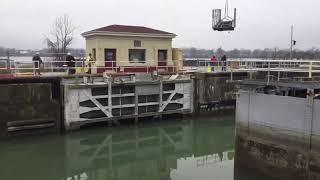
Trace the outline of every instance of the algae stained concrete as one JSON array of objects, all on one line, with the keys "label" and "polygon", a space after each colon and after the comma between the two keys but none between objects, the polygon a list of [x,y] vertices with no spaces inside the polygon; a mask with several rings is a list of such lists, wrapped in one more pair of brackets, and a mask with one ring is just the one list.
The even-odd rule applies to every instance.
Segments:
[{"label": "algae stained concrete", "polygon": [[300,98],[261,94],[252,92],[240,91],[240,95],[237,99],[236,120],[236,165],[246,166],[258,171],[266,175],[271,176],[277,179],[320,179],[320,159],[319,138],[320,130],[319,125],[320,117],[318,112],[320,100],[309,98]]},{"label": "algae stained concrete", "polygon": [[[56,94],[58,92],[52,92],[54,88],[53,88],[51,83],[18,83],[16,84],[0,84],[0,112],[1,116],[0,125],[1,132],[0,133],[2,137],[8,136],[16,134],[24,134],[35,133],[43,131],[52,131],[56,132],[60,130],[60,119],[61,117],[59,100],[60,102],[60,96]],[[50,128],[48,127],[43,130],[39,127],[49,126],[50,124]]]}]

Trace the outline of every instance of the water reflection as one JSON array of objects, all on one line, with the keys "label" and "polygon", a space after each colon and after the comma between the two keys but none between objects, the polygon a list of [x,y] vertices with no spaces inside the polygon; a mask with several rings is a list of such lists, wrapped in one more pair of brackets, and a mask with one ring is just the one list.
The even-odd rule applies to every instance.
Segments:
[{"label": "water reflection", "polygon": [[222,157],[218,153],[210,155],[198,157],[194,157],[194,156],[186,158],[178,159],[177,169],[171,170],[170,175],[171,179],[177,180],[192,179],[199,179],[204,180],[208,179],[223,180],[233,179],[233,166],[234,150],[228,151],[222,153]]},{"label": "water reflection", "polygon": [[162,123],[155,125],[145,125],[141,127],[128,126],[130,127],[94,129],[76,132],[58,136],[17,140],[0,144],[0,168],[2,179],[8,179],[13,180],[17,179],[48,180],[83,180],[128,179],[132,180],[151,179],[233,179],[234,139],[234,125],[233,116],[224,116],[222,122],[213,117],[194,120],[187,120],[171,123]]}]

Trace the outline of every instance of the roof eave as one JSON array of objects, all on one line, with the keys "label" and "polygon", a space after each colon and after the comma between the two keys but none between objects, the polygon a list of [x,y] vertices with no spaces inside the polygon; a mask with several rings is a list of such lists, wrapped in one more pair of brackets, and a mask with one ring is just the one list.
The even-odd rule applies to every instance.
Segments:
[{"label": "roof eave", "polygon": [[162,38],[170,38],[172,39],[176,37],[177,36],[176,34],[172,34],[168,33],[169,34],[153,33],[139,33],[121,32],[116,32],[98,31],[91,31],[83,33],[81,35],[86,38],[92,36],[96,35],[101,36],[119,36],[136,37],[145,37]]}]

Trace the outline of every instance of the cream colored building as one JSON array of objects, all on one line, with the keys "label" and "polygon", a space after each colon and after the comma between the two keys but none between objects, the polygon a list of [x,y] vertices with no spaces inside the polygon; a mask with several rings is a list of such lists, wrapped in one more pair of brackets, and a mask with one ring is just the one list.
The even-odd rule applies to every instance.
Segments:
[{"label": "cream colored building", "polygon": [[173,66],[172,55],[172,39],[176,37],[176,35],[172,33],[166,32],[145,27],[137,26],[112,25],[83,33],[82,35],[86,40],[86,50],[87,56],[91,53],[96,62],[95,65],[98,69],[98,73],[111,70],[119,72],[141,72],[152,71],[156,69],[169,70],[171,71],[169,67]]}]

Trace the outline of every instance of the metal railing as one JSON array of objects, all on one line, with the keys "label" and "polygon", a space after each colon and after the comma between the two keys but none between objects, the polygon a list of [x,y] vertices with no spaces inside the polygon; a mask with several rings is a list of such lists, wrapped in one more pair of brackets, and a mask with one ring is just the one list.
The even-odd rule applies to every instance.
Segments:
[{"label": "metal railing", "polygon": [[[272,79],[275,78],[279,81],[281,77],[280,78],[281,72],[305,73],[309,74],[308,75],[307,78],[312,78],[314,77],[314,73],[320,73],[320,60],[272,60],[250,59],[246,59],[238,60],[234,59],[228,61],[228,68],[229,66],[231,72],[241,71],[250,72],[267,72],[267,81],[269,82],[271,77]],[[277,76],[271,75],[271,72],[278,72]]]},{"label": "metal railing", "polygon": [[[184,60],[180,62],[176,60],[158,61],[154,61],[152,60],[143,62],[137,61],[100,61],[93,63],[93,66],[91,66],[91,69],[106,69],[107,71],[122,72],[126,70],[129,72],[129,69],[134,69],[149,73],[155,71],[159,72],[164,71],[174,72],[179,71],[187,71],[191,72],[195,71],[200,72],[198,71],[208,72],[208,67],[212,67],[213,71],[222,71],[223,63],[220,61],[213,62],[210,60],[202,58],[204,59]],[[39,61],[27,61],[11,60],[9,66],[13,74],[24,72],[34,72],[39,69],[43,72],[66,72],[70,69],[76,69],[78,73],[79,71],[84,72],[88,67],[88,63],[84,60],[76,61],[74,67],[67,67],[67,61],[53,61],[44,59],[42,64],[38,67]],[[187,61],[193,61],[197,66],[186,66],[182,65]],[[227,71],[229,65],[225,64]],[[4,60],[2,64],[7,64]],[[6,69],[5,66],[3,66],[3,69]],[[0,67],[1,69],[1,63]]]},{"label": "metal railing", "polygon": [[[131,69],[134,72],[139,72],[139,70],[142,72],[147,72],[147,73],[156,71],[159,72],[165,71],[170,72],[175,72],[177,67],[173,61],[148,61],[144,62],[136,61],[107,61],[91,62],[91,68],[87,61],[75,61],[73,66],[68,66],[69,61],[44,61],[41,63],[38,61],[16,61],[11,61],[9,66],[12,73],[16,75],[19,73],[33,73],[34,76],[39,69],[42,73],[57,72],[61,72],[66,73],[71,69],[75,69],[77,74],[85,73],[90,68],[92,70],[96,70],[100,69],[108,71],[112,71],[117,73],[122,72],[130,72]],[[3,66],[3,69],[7,69],[7,66]],[[147,63],[152,62],[151,65]],[[2,67],[0,63],[0,68]],[[3,61],[6,64],[7,63]]]},{"label": "metal railing", "polygon": [[0,70],[7,70],[8,68],[7,61],[5,60],[0,60]]},{"label": "metal railing", "polygon": [[233,63],[238,63],[239,67],[232,68],[235,70],[256,71],[277,71],[298,72],[309,72],[311,73],[316,72],[320,72],[320,59],[319,61],[313,60],[255,60],[250,59],[246,60],[230,60],[229,59],[228,64]]},{"label": "metal railing", "polygon": [[[268,79],[273,78],[275,79],[274,75],[269,74],[272,72],[278,72],[278,81],[280,78],[280,72],[299,72],[308,73],[309,78],[313,77],[315,73],[320,73],[320,61],[314,60],[272,60],[250,59],[229,59],[224,63],[221,61],[212,61],[208,58],[195,58],[193,59],[186,59],[181,62],[177,62],[173,60],[164,61],[148,60],[144,62],[136,61],[98,61],[92,63],[91,70],[112,71],[116,73],[122,72],[126,72],[130,73],[130,71],[137,72],[145,72],[149,73],[154,71],[159,72],[163,71],[174,72],[181,70],[185,71],[206,72],[211,68],[216,72],[222,71],[222,67],[225,67],[225,71],[231,72],[231,78],[233,72],[237,72],[241,71],[248,72],[254,72],[263,71],[268,73],[267,75]],[[75,66],[71,67],[67,67],[68,61],[48,61],[44,60],[38,67],[39,61],[19,61],[11,60],[9,65],[7,62],[9,62],[4,60],[0,62],[0,70],[5,70],[9,67],[12,73],[16,74],[23,72],[35,73],[39,68],[41,72],[61,72],[65,73],[71,69],[75,69],[77,74],[86,73],[89,67],[87,61],[82,60],[78,61],[75,61]],[[191,66],[183,66],[183,70],[178,68],[182,68],[177,64],[185,64],[191,62]]]},{"label": "metal railing", "polygon": [[228,64],[221,61],[211,61],[210,58],[185,58],[183,62],[185,71],[200,72],[208,72],[208,68],[213,68],[211,69],[217,72],[218,71],[222,71],[222,67],[226,67],[227,70],[228,68]]}]

